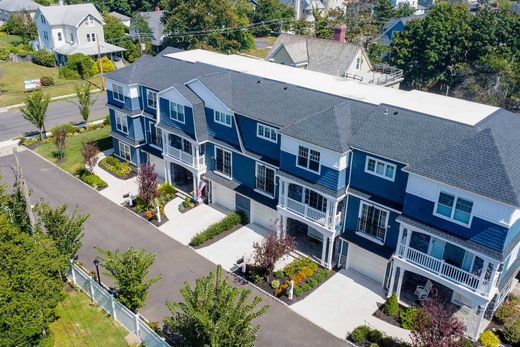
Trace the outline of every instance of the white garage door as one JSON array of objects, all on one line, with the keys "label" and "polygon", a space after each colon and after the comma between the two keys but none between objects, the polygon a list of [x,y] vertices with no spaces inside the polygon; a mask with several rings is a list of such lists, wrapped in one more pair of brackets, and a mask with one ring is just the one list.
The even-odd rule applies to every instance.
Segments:
[{"label": "white garage door", "polygon": [[164,176],[165,172],[164,163],[163,159],[160,158],[156,156],[149,154],[149,159],[151,164],[154,164],[154,170],[161,179],[164,180],[165,177]]},{"label": "white garage door", "polygon": [[236,206],[235,205],[235,194],[233,191],[213,182],[212,185],[212,202],[219,204],[228,209],[234,211]]},{"label": "white garage door", "polygon": [[387,264],[387,260],[378,256],[359,247],[351,243],[349,243],[348,249],[349,267],[350,268],[382,284],[384,280],[386,271]]},{"label": "white garage door", "polygon": [[251,200],[252,208],[251,212],[251,216],[252,222],[258,224],[271,231],[274,231],[275,227],[274,226],[277,216],[276,210],[274,210]]}]

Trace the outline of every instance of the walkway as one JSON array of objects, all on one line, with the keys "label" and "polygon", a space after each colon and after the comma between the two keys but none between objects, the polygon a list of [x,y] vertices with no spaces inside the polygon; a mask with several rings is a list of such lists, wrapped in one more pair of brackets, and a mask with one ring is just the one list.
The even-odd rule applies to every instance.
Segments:
[{"label": "walkway", "polygon": [[100,167],[99,166],[99,162],[107,155],[110,153],[100,153],[98,157],[98,164],[94,168],[94,173],[104,180],[109,186],[101,191],[100,190],[100,194],[104,196],[113,202],[120,205],[124,203],[126,199],[122,195],[128,194],[133,195],[137,195],[138,189],[137,181],[137,177],[125,180],[119,179]]}]

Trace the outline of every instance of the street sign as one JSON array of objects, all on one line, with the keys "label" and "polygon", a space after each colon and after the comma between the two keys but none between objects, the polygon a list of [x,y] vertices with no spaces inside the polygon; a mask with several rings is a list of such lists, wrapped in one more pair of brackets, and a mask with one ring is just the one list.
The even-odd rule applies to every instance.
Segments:
[{"label": "street sign", "polygon": [[24,80],[24,87],[26,91],[29,90],[36,89],[42,87],[42,85],[40,79],[34,79],[32,80]]}]

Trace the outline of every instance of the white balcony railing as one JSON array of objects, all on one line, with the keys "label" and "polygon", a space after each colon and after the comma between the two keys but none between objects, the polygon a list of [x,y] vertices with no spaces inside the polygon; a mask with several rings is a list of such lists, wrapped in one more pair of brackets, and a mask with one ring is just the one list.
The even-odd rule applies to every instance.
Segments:
[{"label": "white balcony railing", "polygon": [[290,210],[307,218],[324,226],[326,226],[326,213],[315,209],[305,204],[292,199],[287,197],[287,202],[285,207]]},{"label": "white balcony railing", "polygon": [[195,168],[199,168],[204,166],[205,164],[205,160],[204,155],[198,156],[200,157],[195,157],[188,153],[176,148],[167,145],[165,147],[168,155],[191,166]]},{"label": "white balcony railing", "polygon": [[434,257],[409,247],[407,249],[405,245],[400,244],[398,254],[409,262],[413,263],[434,273],[441,277],[446,278],[458,284],[466,287],[472,290],[480,289],[481,291],[486,288],[479,288],[480,277],[468,272]]}]

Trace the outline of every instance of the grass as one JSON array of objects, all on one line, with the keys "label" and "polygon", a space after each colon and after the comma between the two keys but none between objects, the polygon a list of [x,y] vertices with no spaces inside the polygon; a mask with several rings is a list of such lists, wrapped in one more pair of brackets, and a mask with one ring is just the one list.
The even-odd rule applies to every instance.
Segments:
[{"label": "grass", "polygon": [[17,35],[10,35],[4,32],[0,32],[0,49],[8,49],[18,45],[21,43],[21,37]]},{"label": "grass", "polygon": [[52,162],[56,163],[59,167],[73,174],[78,169],[83,166],[83,158],[81,152],[81,143],[89,139],[96,140],[98,144],[98,148],[103,151],[112,147],[112,142],[109,135],[110,131],[110,126],[106,126],[102,128],[88,131],[71,136],[66,139],[66,145],[64,161],[58,162],[55,155],[56,149],[55,145],[50,141],[39,146],[34,149],[36,152]]},{"label": "grass", "polygon": [[[56,85],[48,87],[40,88],[46,93],[53,97],[70,94],[74,94],[74,86],[81,82],[62,79],[58,78],[58,67],[45,67],[29,62],[5,62],[0,65],[0,88],[3,95],[0,96],[0,106],[6,106],[23,103],[25,99],[24,80],[38,79],[44,76],[48,76],[53,77]],[[100,86],[101,80],[101,76],[96,76],[89,80],[96,86]]]},{"label": "grass", "polygon": [[[266,48],[257,48],[255,47],[250,50],[244,53],[263,59],[265,59],[266,58],[271,48],[272,47]],[[278,37],[269,36],[265,37],[259,38],[258,39],[269,42],[271,47],[274,44],[277,38]]]},{"label": "grass", "polygon": [[107,347],[124,347],[128,346],[124,339],[128,332],[88,298],[85,294],[70,287],[67,287],[67,294],[64,299],[57,307],[56,313],[59,318],[50,325],[51,334],[40,343],[38,347],[60,347],[79,346],[96,347],[100,346]]}]

